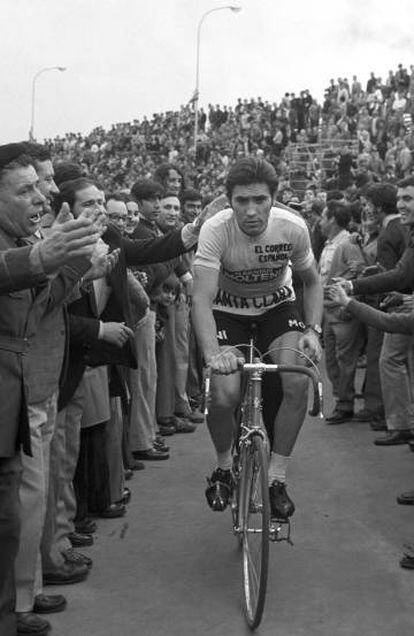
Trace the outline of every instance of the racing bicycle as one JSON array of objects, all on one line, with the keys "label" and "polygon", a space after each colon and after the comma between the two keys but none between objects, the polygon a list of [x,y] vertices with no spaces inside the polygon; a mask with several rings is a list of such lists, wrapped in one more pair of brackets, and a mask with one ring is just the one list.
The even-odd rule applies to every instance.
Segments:
[{"label": "racing bicycle", "polygon": [[[242,379],[240,405],[237,411],[235,439],[233,446],[233,471],[234,485],[231,505],[233,532],[237,537],[242,550],[245,615],[249,627],[253,630],[260,624],[264,609],[268,576],[270,542],[290,541],[290,519],[272,519],[270,509],[268,479],[268,461],[270,453],[270,447],[262,413],[262,380],[265,373],[298,373],[307,375],[311,381],[313,389],[313,401],[309,415],[323,417],[322,408],[323,401],[321,375],[315,364],[301,352],[297,351],[298,355],[306,359],[310,366],[298,365],[268,364],[263,361],[273,350],[260,355],[255,345],[255,334],[252,328],[252,336],[248,345],[248,361],[240,366]],[[207,369],[205,374],[204,399],[204,411],[207,416],[210,393],[211,370]],[[247,345],[236,345],[235,350]]]}]

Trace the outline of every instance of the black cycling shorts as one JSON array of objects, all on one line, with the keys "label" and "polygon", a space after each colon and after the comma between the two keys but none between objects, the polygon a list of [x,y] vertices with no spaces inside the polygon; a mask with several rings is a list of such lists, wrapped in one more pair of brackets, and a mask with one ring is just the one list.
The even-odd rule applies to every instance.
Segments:
[{"label": "black cycling shorts", "polygon": [[257,341],[256,345],[261,353],[265,353],[269,349],[272,342],[277,338],[287,332],[294,331],[304,332],[305,325],[301,319],[295,302],[287,302],[263,314],[256,316],[242,316],[216,310],[213,311],[214,318],[216,323],[218,342],[220,346],[235,346],[241,343],[246,345],[250,342],[251,334],[251,324],[257,324]]}]

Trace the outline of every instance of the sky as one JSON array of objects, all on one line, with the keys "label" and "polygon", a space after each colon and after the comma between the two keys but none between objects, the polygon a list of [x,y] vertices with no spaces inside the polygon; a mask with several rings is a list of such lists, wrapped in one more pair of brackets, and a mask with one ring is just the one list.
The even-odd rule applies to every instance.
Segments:
[{"label": "sky", "polygon": [[[190,99],[195,89],[197,26],[205,11],[226,5],[226,1],[209,0],[1,0],[2,33],[0,43],[0,144],[27,138],[31,122],[32,85],[34,75],[44,67],[65,66],[66,72],[50,71],[41,74],[36,81],[34,132],[38,141],[68,132],[88,133],[96,126],[110,127],[113,123],[138,119],[156,112],[176,109]],[[278,101],[285,92],[298,92],[306,87],[320,100],[330,78],[358,76],[364,85],[371,70],[383,78],[400,63],[408,67],[414,62],[412,0],[283,0],[234,0],[234,6],[242,6],[242,11],[219,10],[207,16],[202,25],[200,41],[200,104],[234,104],[238,97],[261,97],[272,102]]]}]

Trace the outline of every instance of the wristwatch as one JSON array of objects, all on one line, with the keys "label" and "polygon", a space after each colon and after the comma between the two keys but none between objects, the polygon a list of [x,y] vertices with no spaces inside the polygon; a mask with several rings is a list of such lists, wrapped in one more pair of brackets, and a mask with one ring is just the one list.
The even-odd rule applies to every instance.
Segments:
[{"label": "wristwatch", "polygon": [[322,337],[322,327],[318,324],[305,324],[306,330],[312,330],[318,337]]}]

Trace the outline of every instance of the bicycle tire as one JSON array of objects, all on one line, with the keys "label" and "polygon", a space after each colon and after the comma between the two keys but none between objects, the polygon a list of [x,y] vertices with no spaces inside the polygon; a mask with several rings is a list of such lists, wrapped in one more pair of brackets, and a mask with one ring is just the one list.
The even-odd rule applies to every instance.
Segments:
[{"label": "bicycle tire", "polygon": [[254,629],[260,624],[264,609],[268,575],[269,552],[270,508],[268,490],[268,460],[265,443],[261,435],[254,435],[251,439],[251,443],[243,449],[243,469],[240,487],[241,491],[240,502],[240,520],[242,532],[243,568],[245,608],[246,619],[250,628]]}]

